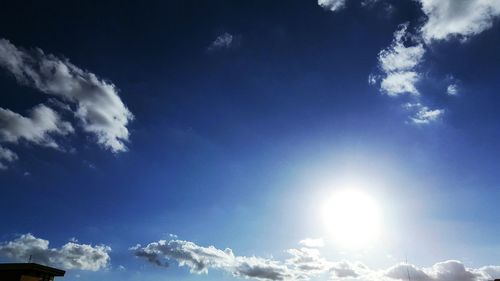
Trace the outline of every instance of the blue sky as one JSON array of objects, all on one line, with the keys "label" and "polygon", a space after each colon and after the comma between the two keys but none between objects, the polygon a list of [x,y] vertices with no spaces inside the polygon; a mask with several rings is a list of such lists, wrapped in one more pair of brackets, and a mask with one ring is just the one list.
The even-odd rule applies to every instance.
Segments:
[{"label": "blue sky", "polygon": [[[0,210],[3,215],[0,227],[0,262],[23,262],[32,254],[37,262],[67,269],[65,280],[327,280],[407,280],[407,273],[421,281],[481,281],[500,277],[499,248],[500,221],[497,208],[500,155],[499,135],[500,43],[500,6],[496,0],[404,0],[314,0],[308,1],[155,1],[144,3],[116,1],[0,3]],[[344,190],[364,195],[348,197],[346,209],[338,209],[330,198],[341,198]],[[346,233],[350,241],[338,240],[340,232]],[[361,244],[357,232],[370,242]]]}]

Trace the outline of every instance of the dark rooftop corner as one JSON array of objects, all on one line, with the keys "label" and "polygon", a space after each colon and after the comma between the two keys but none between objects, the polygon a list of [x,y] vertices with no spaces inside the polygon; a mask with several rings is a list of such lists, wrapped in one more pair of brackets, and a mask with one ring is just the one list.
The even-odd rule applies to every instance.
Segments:
[{"label": "dark rooftop corner", "polygon": [[0,280],[3,281],[53,281],[55,277],[64,276],[65,272],[66,271],[46,266],[35,263],[0,263]]}]

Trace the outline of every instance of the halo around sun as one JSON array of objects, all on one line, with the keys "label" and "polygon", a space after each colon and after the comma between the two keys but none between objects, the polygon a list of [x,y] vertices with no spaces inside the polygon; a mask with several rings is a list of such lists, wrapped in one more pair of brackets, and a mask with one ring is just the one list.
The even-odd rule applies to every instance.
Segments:
[{"label": "halo around sun", "polygon": [[373,199],[367,194],[358,190],[347,189],[335,193],[328,199],[323,207],[322,214],[323,220],[331,238],[343,248],[356,249],[361,249],[367,247],[376,241],[380,235],[381,225],[381,216],[379,207]]}]

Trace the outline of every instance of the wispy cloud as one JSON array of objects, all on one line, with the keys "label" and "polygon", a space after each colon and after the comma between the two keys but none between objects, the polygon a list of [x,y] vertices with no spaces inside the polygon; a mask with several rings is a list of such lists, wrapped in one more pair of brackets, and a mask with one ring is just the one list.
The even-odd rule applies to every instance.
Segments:
[{"label": "wispy cloud", "polygon": [[346,3],[346,0],[318,0],[318,5],[324,8],[333,12],[340,10],[345,7]]},{"label": "wispy cloud", "polygon": [[[31,87],[51,96],[47,104],[40,104],[32,109],[29,116],[25,117],[8,109],[0,108],[0,141],[14,143],[21,139],[38,145],[53,147],[59,147],[51,136],[56,135],[65,135],[73,133],[75,127],[80,127],[86,132],[93,134],[97,142],[104,147],[114,152],[126,151],[125,142],[129,140],[129,131],[127,127],[133,116],[118,95],[118,91],[112,83],[99,78],[94,74],[78,67],[67,60],[45,53],[39,49],[28,50],[17,47],[5,39],[0,39],[0,67],[6,70],[22,85]],[[56,110],[69,110],[77,122],[77,126],[72,125],[69,120],[63,120]]]},{"label": "wispy cloud", "polygon": [[213,51],[221,49],[226,49],[231,47],[234,41],[234,38],[232,34],[225,32],[217,37],[209,46],[208,49],[209,51]]},{"label": "wispy cloud", "polygon": [[47,265],[59,267],[66,269],[74,269],[96,271],[106,268],[108,266],[110,259],[109,253],[111,250],[110,246],[100,245],[81,244],[74,242],[69,242],[58,248],[49,248],[49,241],[44,239],[38,238],[29,233],[20,236],[12,241],[7,241],[0,244],[0,256],[18,262],[25,262],[31,257],[32,261]]},{"label": "wispy cloud", "polygon": [[418,103],[408,103],[403,106],[405,108],[411,112],[413,113],[410,119],[413,123],[418,124],[428,124],[437,120],[442,117],[444,113],[444,109],[430,109],[429,107],[417,102]]},{"label": "wispy cloud", "polygon": [[303,246],[312,248],[323,247],[324,245],[325,244],[323,239],[321,238],[315,238],[317,239],[311,238],[307,238],[300,241],[299,242],[300,245],[304,245]]},{"label": "wispy cloud", "polygon": [[447,94],[453,96],[457,95],[458,93],[458,85],[456,84],[450,84],[449,86],[448,84],[447,90]]},{"label": "wispy cloud", "polygon": [[[414,101],[410,108],[416,110],[411,118],[412,122],[418,124],[428,124],[440,118],[444,113],[444,109],[431,109],[423,104],[418,96],[421,94],[416,84],[422,80],[421,68],[426,50],[430,44],[436,41],[457,38],[463,42],[491,27],[495,18],[500,17],[500,2],[496,0],[474,0],[466,1],[444,0],[418,0],[426,17],[425,21],[412,32],[408,32],[408,24],[402,24],[394,34],[394,39],[390,46],[380,52],[378,57],[379,65],[382,74],[370,74],[368,78],[369,85],[377,85],[380,80],[380,91],[392,97],[404,94],[410,94],[414,96]],[[458,90],[456,83],[450,83],[446,89],[446,93],[452,96],[457,94]],[[402,106],[408,108],[406,104]]]}]

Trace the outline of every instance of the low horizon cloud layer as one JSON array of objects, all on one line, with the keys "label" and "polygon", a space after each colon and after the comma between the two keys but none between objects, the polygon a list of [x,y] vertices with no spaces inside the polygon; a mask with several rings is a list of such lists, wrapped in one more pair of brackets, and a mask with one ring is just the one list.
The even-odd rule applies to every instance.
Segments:
[{"label": "low horizon cloud layer", "polygon": [[[344,260],[337,262],[329,261],[322,257],[318,248],[312,247],[304,247],[297,249],[291,249],[284,251],[292,257],[283,261],[253,256],[236,256],[230,248],[222,250],[213,246],[203,247],[189,241],[173,239],[168,241],[163,239],[145,246],[137,245],[130,249],[136,257],[141,258],[156,266],[168,267],[170,260],[176,261],[180,267],[188,267],[192,274],[208,274],[209,269],[217,269],[230,274],[235,277],[250,279],[275,281],[280,280],[309,280],[327,275],[332,279],[368,280],[387,281],[406,280],[409,274],[414,281],[485,281],[500,277],[500,266],[486,266],[478,268],[467,268],[462,262],[455,260],[449,260],[437,263],[430,267],[418,267],[414,265],[401,263],[395,265],[384,270],[374,270],[359,262],[351,262]],[[304,245],[304,241],[313,241],[318,239],[305,239],[299,242]]]},{"label": "low horizon cloud layer", "polygon": [[[50,54],[46,54],[40,49],[27,50],[17,47],[5,39],[0,39],[0,67],[5,70],[21,85],[33,88],[52,97],[45,103],[37,105],[30,110],[27,117],[0,106],[0,143],[18,144],[20,141],[53,148],[60,148],[54,137],[74,134],[76,126],[95,136],[96,142],[103,147],[115,153],[128,150],[125,144],[129,139],[129,131],[127,126],[132,119],[133,115],[119,97],[117,87],[109,82],[99,78],[95,74],[77,67],[66,59],[62,59]],[[7,168],[6,164],[19,158],[11,149],[0,146],[0,169]],[[63,114],[67,113],[71,113],[72,117],[69,121],[63,119]]]},{"label": "low horizon cloud layer", "polygon": [[46,265],[58,267],[68,270],[69,269],[96,271],[106,268],[109,265],[111,248],[105,245],[100,245],[80,244],[75,241],[71,241],[58,248],[49,248],[49,241],[44,239],[38,238],[30,233],[20,235],[20,236],[13,240],[0,243],[0,256],[16,262],[27,262],[31,258],[32,261]]},{"label": "low horizon cloud layer", "polygon": [[[129,249],[135,257],[143,259],[156,266],[169,267],[171,261],[177,262],[180,267],[188,267],[191,274],[208,274],[210,269],[220,270],[239,278],[273,281],[282,280],[308,280],[326,276],[333,280],[345,279],[354,280],[394,281],[407,280],[409,274],[414,281],[485,281],[500,278],[500,266],[490,265],[477,268],[468,268],[461,262],[457,260],[448,260],[436,263],[429,267],[419,267],[415,265],[404,263],[398,263],[386,269],[372,269],[360,262],[353,262],[345,260],[337,261],[330,261],[323,257],[318,249],[325,245],[317,242],[323,239],[309,239],[300,240],[299,244],[304,245],[305,241],[315,241],[314,246],[289,249],[285,251],[290,257],[282,261],[271,258],[266,258],[254,256],[237,256],[230,247],[223,250],[213,246],[203,247],[190,241],[175,239],[152,242],[145,246],[137,245]],[[74,239],[58,248],[50,248],[48,240],[35,237],[30,233],[17,236],[14,240],[0,242],[0,257],[16,262],[25,262],[31,258],[35,262],[68,270],[100,271],[109,267],[111,247],[103,245],[80,244]]]}]

